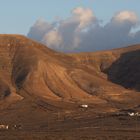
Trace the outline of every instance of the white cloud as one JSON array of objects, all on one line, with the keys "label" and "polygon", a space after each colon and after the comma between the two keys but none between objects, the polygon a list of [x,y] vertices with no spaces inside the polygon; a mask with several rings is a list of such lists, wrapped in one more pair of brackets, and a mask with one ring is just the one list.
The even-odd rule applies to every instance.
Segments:
[{"label": "white cloud", "polygon": [[47,32],[53,29],[53,24],[49,24],[49,23],[44,20],[46,19],[41,18],[40,17],[30,29],[29,34],[28,32],[28,37],[35,39],[38,41],[41,41],[44,36],[46,33]]},{"label": "white cloud", "polygon": [[80,24],[79,23],[79,28],[83,28],[89,26],[91,23],[92,25],[92,21],[93,23],[95,19],[96,21],[96,18],[93,13],[91,9],[87,8],[78,7],[76,8],[72,11],[72,12],[75,18],[75,19],[79,20]]},{"label": "white cloud", "polygon": [[61,35],[55,30],[53,30],[51,31],[45,35],[44,36],[42,40],[43,43],[49,45],[47,46],[51,46],[53,49],[57,49],[60,45],[61,47],[62,41],[63,41]]},{"label": "white cloud", "polygon": [[130,11],[123,11],[118,13],[113,17],[113,21],[114,20],[117,22],[121,22],[128,21],[134,24],[136,24],[138,22],[138,18],[136,14],[134,12]]},{"label": "white cloud", "polygon": [[104,49],[108,49],[112,48],[121,47],[136,43],[140,43],[140,31],[136,32],[132,37],[131,32],[131,31],[137,24],[139,20],[137,16],[134,12],[130,11],[123,11],[116,13],[106,25],[102,26],[100,24],[91,9],[88,8],[78,7],[72,10],[72,14],[70,17],[63,20],[55,21],[53,23],[49,23],[44,20],[40,19],[32,26],[28,34],[28,37],[35,39],[45,44],[49,47],[53,49],[66,52],[85,51],[92,51]]}]

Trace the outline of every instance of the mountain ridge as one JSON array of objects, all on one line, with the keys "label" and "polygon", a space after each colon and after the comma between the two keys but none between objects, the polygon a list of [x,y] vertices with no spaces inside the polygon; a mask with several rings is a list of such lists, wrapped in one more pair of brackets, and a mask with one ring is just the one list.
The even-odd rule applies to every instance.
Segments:
[{"label": "mountain ridge", "polygon": [[[123,73],[130,73],[122,69],[125,62],[131,59],[131,55],[126,57],[122,62],[121,58],[124,53],[130,53],[134,51],[138,51],[140,49],[140,45],[119,49],[89,53],[67,54],[54,51],[48,48],[44,45],[37,42],[29,39],[21,35],[0,35],[0,66],[1,66],[0,70],[1,76],[0,75],[1,99],[1,105],[7,99],[7,105],[2,105],[4,107],[13,103],[19,102],[24,99],[24,100],[29,99],[35,102],[39,99],[48,102],[59,102],[79,104],[85,103],[86,104],[90,104],[102,106],[108,106],[110,110],[117,110],[122,107],[122,103],[124,107],[133,107],[137,105],[140,98],[139,95],[139,90],[135,91],[135,85],[129,88],[129,86],[125,86],[129,80],[125,77],[125,85],[122,84],[123,80]],[[122,73],[119,81],[118,79],[119,73]],[[128,62],[126,67],[130,67]],[[136,62],[134,54],[133,58]],[[131,78],[133,78],[133,74],[131,74]],[[136,86],[139,87],[138,83]],[[130,64],[134,63],[134,61]]]}]

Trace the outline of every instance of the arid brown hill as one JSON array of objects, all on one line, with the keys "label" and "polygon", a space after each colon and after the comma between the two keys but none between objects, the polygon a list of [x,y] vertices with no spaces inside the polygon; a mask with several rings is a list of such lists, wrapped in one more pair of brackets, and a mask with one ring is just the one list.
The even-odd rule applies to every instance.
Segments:
[{"label": "arid brown hill", "polygon": [[39,43],[20,35],[0,35],[0,100],[1,108],[4,108],[12,104],[15,104],[27,99],[35,102],[39,99],[50,103],[57,102],[56,106],[65,106],[65,103],[84,103],[105,106],[109,106],[111,110],[118,109],[126,107],[133,107],[139,105],[140,95],[140,45],[133,46],[125,48],[107,51],[103,51],[91,53],[67,54],[56,52]]}]

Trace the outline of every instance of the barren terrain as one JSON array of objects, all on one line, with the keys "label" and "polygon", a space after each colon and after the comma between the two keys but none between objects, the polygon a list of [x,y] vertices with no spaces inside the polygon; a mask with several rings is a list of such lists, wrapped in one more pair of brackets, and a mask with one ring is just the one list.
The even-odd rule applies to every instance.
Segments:
[{"label": "barren terrain", "polygon": [[[9,126],[9,130],[0,130],[0,139],[5,140],[11,139],[46,140],[64,139],[69,140],[80,140],[78,139],[87,140],[95,139],[108,140],[127,140],[131,139],[138,140],[140,139],[140,116],[138,115],[130,116],[129,113],[140,113],[140,72],[139,74],[140,66],[140,45],[136,45],[118,49],[89,53],[67,54],[56,52],[39,43],[20,35],[0,35],[0,124]],[[81,105],[88,105],[88,108],[81,107]]]}]

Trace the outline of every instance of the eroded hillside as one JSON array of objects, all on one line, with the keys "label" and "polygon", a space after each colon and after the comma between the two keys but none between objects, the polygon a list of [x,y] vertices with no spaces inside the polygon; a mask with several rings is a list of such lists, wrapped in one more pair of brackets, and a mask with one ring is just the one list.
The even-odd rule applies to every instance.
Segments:
[{"label": "eroded hillside", "polygon": [[[20,35],[0,35],[0,97],[2,108],[8,105],[28,99],[35,101],[39,98],[44,101],[48,102],[61,102],[61,104],[66,102],[75,103],[85,103],[106,106],[110,108],[108,111],[120,109],[120,108],[131,107],[137,106],[140,99],[139,92],[140,83],[139,76],[139,71],[140,67],[139,62],[140,55],[139,53],[140,47],[139,45],[126,48],[108,51],[89,53],[69,54],[59,53],[52,50],[41,44]],[[55,106],[60,106],[59,103]]]}]

